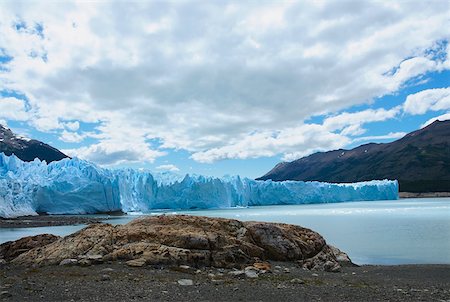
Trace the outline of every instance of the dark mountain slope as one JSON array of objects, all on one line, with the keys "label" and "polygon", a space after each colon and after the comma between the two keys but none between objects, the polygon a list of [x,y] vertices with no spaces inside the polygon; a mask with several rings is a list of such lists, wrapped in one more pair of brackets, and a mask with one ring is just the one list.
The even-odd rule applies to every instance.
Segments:
[{"label": "dark mountain slope", "polygon": [[398,179],[401,192],[450,192],[450,120],[446,121],[437,121],[422,129],[410,133],[398,140],[391,143],[381,144],[372,143],[360,146],[351,150],[345,150],[341,149],[327,152],[319,152],[292,162],[280,163],[265,175],[260,178],[262,180],[271,179],[275,181],[292,180],[339,182],[352,182],[379,179]]},{"label": "dark mountain slope", "polygon": [[9,155],[14,154],[19,158],[24,161],[32,161],[36,158],[39,158],[40,160],[44,160],[48,163],[53,161],[57,161],[69,157],[55,148],[51,147],[51,146],[39,141],[25,138],[15,135],[10,129],[0,125],[0,153],[2,152],[9,156]]}]

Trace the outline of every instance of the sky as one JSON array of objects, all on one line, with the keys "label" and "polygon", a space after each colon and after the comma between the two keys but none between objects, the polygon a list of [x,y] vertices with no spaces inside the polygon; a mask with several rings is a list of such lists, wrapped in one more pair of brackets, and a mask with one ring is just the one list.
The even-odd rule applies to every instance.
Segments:
[{"label": "sky", "polygon": [[237,174],[253,178],[264,174],[280,161],[290,161],[320,151],[354,147],[368,142],[390,142],[437,119],[450,120],[450,1],[444,1],[188,1],[14,1],[0,1],[0,122],[20,134],[46,142],[68,154],[111,168],[129,167],[217,176]]}]

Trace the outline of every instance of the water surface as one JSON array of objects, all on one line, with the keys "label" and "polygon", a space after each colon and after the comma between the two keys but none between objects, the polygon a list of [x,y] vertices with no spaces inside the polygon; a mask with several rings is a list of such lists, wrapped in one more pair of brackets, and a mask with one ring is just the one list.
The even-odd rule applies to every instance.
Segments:
[{"label": "water surface", "polygon": [[[157,211],[145,215],[172,214],[185,214],[232,218],[246,221],[250,220],[291,223],[310,228],[322,234],[328,242],[347,252],[354,262],[360,264],[429,264],[433,263],[450,264],[450,198],[424,198],[422,199],[405,199],[393,201],[380,201],[337,203],[306,205],[287,205],[209,210],[187,211]],[[44,233],[50,233],[58,235],[66,235],[81,229],[82,226],[62,226],[52,227],[0,229],[0,242],[17,239],[22,237]],[[109,217],[108,222],[114,224],[121,224],[126,223],[141,215],[124,215],[116,217]],[[94,215],[98,217],[108,217],[105,215]]]}]

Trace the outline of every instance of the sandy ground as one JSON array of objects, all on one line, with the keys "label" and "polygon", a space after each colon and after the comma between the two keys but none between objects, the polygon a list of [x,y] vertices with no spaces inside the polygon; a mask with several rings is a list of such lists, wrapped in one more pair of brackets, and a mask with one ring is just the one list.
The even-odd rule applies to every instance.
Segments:
[{"label": "sandy ground", "polygon": [[[133,268],[120,263],[111,263],[87,267],[71,266],[58,266],[35,268],[24,268],[11,265],[3,265],[0,278],[1,301],[186,301],[401,301],[450,301],[450,265],[371,266],[345,267],[341,273],[331,273],[307,271],[296,267],[290,263],[272,263],[272,272],[263,274],[254,279],[233,277],[227,273],[231,270],[209,269],[181,269],[177,267],[145,267]],[[177,282],[182,279],[191,279],[194,285],[181,285]]]}]

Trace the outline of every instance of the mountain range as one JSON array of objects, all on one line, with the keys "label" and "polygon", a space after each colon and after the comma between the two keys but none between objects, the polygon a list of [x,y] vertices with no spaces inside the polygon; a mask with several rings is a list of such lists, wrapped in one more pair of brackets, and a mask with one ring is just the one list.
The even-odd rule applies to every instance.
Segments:
[{"label": "mountain range", "polygon": [[44,160],[48,163],[53,161],[57,161],[69,157],[57,149],[49,145],[37,140],[31,139],[18,135],[14,134],[10,129],[4,126],[0,125],[0,153],[2,152],[9,156],[12,154],[14,154],[19,158],[24,161],[32,161],[36,158],[39,158],[40,160]]},{"label": "mountain range", "polygon": [[327,152],[320,152],[289,162],[278,163],[271,171],[257,179],[264,180],[282,181],[286,180],[319,181],[338,183],[365,181],[377,179],[397,179],[399,183],[399,191],[404,192],[450,192],[450,120],[445,121],[437,121],[419,130],[409,133],[400,139],[390,143],[373,143],[365,144],[350,150],[341,149]]}]

